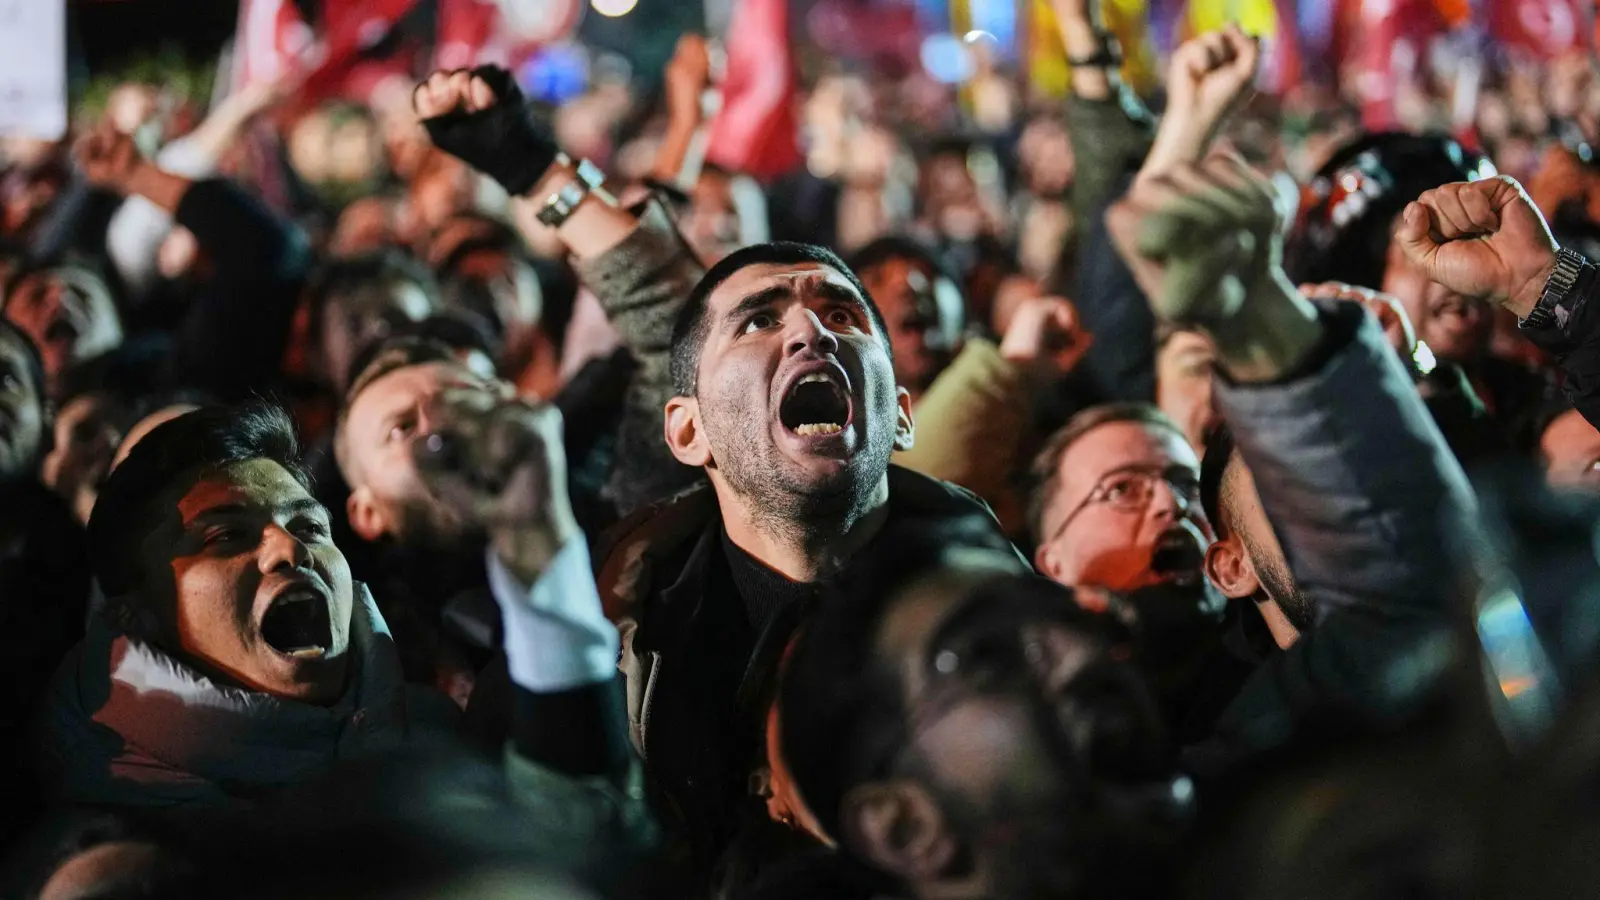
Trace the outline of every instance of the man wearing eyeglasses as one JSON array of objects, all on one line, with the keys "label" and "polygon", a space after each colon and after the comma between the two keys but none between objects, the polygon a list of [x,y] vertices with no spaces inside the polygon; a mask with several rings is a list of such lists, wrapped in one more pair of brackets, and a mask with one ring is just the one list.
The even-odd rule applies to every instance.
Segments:
[{"label": "man wearing eyeglasses", "polygon": [[1094,610],[1105,610],[1109,597],[1196,575],[1211,532],[1198,498],[1199,461],[1181,429],[1151,404],[1127,403],[1096,406],[1079,413],[1049,440],[1034,465],[1038,489],[1029,518],[1037,543],[1034,559],[1038,571],[1058,583],[1076,588],[1079,604]]}]

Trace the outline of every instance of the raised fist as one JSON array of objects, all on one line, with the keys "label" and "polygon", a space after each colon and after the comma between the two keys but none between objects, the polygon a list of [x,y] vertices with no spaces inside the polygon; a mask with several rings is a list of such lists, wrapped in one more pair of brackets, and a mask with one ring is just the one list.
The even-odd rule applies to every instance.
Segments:
[{"label": "raised fist", "polygon": [[711,63],[708,43],[704,37],[694,34],[685,34],[679,38],[673,57],[668,63],[664,72],[665,94],[670,111],[678,115],[698,117],[700,113],[701,95],[710,83]]},{"label": "raised fist", "polygon": [[489,536],[501,560],[530,584],[557,550],[578,531],[567,492],[561,415],[554,407],[508,400],[490,391],[463,388],[441,393],[430,412],[433,432],[412,445],[418,469],[428,489],[464,521],[480,526]]},{"label": "raised fist", "polygon": [[1199,161],[1205,154],[1227,116],[1241,104],[1252,88],[1260,60],[1259,42],[1231,23],[1225,30],[1203,34],[1181,45],[1174,54],[1169,67],[1167,107],[1151,149],[1140,172],[1141,179],[1165,172],[1181,164]]},{"label": "raised fist", "polygon": [[131,179],[143,161],[131,137],[119,131],[108,121],[103,122],[87,133],[78,141],[74,149],[76,162],[88,180],[95,186],[129,194]]},{"label": "raised fist", "polygon": [[509,72],[496,66],[482,66],[471,70],[437,71],[413,90],[413,107],[435,145],[497,181],[513,196],[530,191],[560,152],[546,125],[540,121],[534,108],[527,102]]},{"label": "raised fist", "polygon": [[1395,237],[1406,257],[1436,283],[1465,296],[1492,301],[1513,311],[1520,318],[1526,318],[1533,310],[1554,267],[1558,246],[1541,214],[1517,180],[1503,175],[1475,182],[1452,183],[1426,192],[1404,209]]},{"label": "raised fist", "polygon": [[1144,291],[1158,317],[1182,325],[1204,325],[1231,318],[1252,286],[1281,273],[1281,215],[1271,182],[1234,156],[1215,154],[1199,164],[1183,164],[1163,174],[1141,179],[1107,213],[1108,229],[1115,245]]},{"label": "raised fist", "polygon": [[1062,297],[1047,296],[1025,299],[1014,313],[999,348],[1006,359],[1029,368],[1046,377],[1062,377],[1070,373],[1082,359],[1092,342],[1092,336],[1082,329],[1074,305]]},{"label": "raised fist", "polygon": [[1257,39],[1244,33],[1237,24],[1230,24],[1222,30],[1201,35],[1186,42],[1175,51],[1170,64],[1167,85],[1169,114],[1186,115],[1214,130],[1224,117],[1245,98],[1253,87],[1260,60],[1260,45]]}]

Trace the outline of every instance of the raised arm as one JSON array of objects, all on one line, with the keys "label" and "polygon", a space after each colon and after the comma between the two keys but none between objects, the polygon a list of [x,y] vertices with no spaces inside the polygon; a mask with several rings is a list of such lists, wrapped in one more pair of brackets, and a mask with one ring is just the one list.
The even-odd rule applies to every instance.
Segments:
[{"label": "raised arm", "polygon": [[705,270],[676,230],[663,206],[652,200],[632,210],[621,207],[607,190],[589,183],[598,177],[580,178],[579,165],[561,153],[506,71],[493,67],[436,73],[417,88],[412,101],[435,144],[497,180],[514,197],[526,196],[551,214],[544,216],[573,257],[580,279],[598,297],[610,320],[640,365],[629,389],[610,492],[622,515],[691,483],[698,474],[674,460],[661,438],[661,415],[672,394],[670,374],[671,331],[686,298]]},{"label": "raised arm", "polygon": [[299,228],[232,183],[223,179],[191,180],[162,169],[139,156],[131,139],[106,124],[87,135],[77,148],[79,164],[92,182],[123,194],[140,196],[164,211],[192,233],[210,268],[202,296],[190,307],[177,332],[177,344],[171,363],[173,376],[183,383],[210,390],[224,397],[239,397],[264,388],[279,368],[300,288],[311,263],[308,240]]},{"label": "raised arm", "polygon": [[1407,256],[1435,281],[1459,293],[1496,303],[1518,315],[1521,333],[1556,358],[1566,375],[1566,391],[1578,410],[1592,424],[1600,423],[1600,315],[1593,300],[1600,291],[1600,268],[1572,250],[1558,246],[1545,221],[1520,184],[1507,175],[1475,182],[1451,184],[1426,192],[1404,210],[1397,238]]},{"label": "raised arm", "polygon": [[505,753],[508,775],[518,800],[528,808],[552,863],[602,886],[616,883],[649,847],[654,831],[643,801],[640,769],[629,744],[627,720],[617,679],[618,633],[602,611],[584,537],[575,520],[567,492],[561,417],[554,407],[502,400],[475,389],[441,396],[429,413],[434,432],[416,445],[418,468],[431,489],[464,520],[480,524],[490,537],[487,564],[491,590],[501,612],[508,669],[513,685],[510,741]]},{"label": "raised arm", "polygon": [[1315,607],[1316,626],[1253,678],[1219,727],[1246,743],[1262,737],[1263,716],[1277,718],[1278,733],[1302,718],[1329,712],[1366,717],[1394,712],[1391,667],[1444,625],[1457,580],[1444,531],[1476,528],[1475,501],[1462,473],[1377,324],[1354,304],[1314,305],[1293,288],[1282,271],[1279,224],[1270,183],[1233,158],[1217,156],[1199,165],[1184,165],[1140,183],[1110,215],[1120,248],[1163,319],[1208,333],[1218,349],[1218,399],[1280,542],[1295,586]]}]

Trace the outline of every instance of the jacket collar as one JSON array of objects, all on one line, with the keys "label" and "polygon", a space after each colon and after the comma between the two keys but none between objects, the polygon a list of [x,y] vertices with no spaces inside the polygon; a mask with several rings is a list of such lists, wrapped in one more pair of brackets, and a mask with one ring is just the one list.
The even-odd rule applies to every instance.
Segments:
[{"label": "jacket collar", "polygon": [[57,675],[44,724],[47,764],[60,792],[70,801],[119,805],[160,805],[251,794],[313,776],[342,758],[396,745],[407,736],[410,725],[398,656],[386,625],[369,595],[363,588],[351,617],[352,670],[345,694],[326,708],[221,684],[147,641],[115,631],[101,621],[93,622],[86,638]]}]

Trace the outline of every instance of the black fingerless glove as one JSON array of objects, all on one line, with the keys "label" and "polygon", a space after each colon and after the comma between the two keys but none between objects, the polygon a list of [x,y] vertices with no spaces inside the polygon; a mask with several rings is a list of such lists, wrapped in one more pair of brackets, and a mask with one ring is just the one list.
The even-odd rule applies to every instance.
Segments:
[{"label": "black fingerless glove", "polygon": [[513,196],[525,194],[532,189],[557,156],[559,149],[539,107],[527,101],[508,70],[487,64],[473,70],[471,74],[487,83],[497,99],[491,107],[475,112],[456,110],[422,121],[434,145],[492,178]]}]

